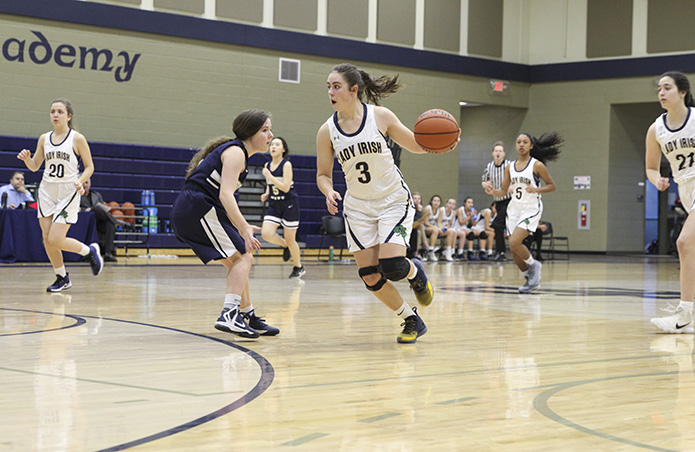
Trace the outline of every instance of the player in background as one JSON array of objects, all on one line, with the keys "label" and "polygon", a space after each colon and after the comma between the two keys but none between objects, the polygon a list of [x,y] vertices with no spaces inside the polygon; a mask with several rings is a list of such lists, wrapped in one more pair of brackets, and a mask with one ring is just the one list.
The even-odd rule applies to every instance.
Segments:
[{"label": "player in background", "polygon": [[[511,200],[507,208],[506,229],[510,232],[509,243],[516,264],[526,278],[526,282],[519,288],[519,293],[528,293],[540,288],[542,264],[534,259],[523,242],[526,237],[538,227],[543,209],[541,194],[556,191],[556,185],[544,162],[556,160],[560,152],[559,147],[564,140],[556,133],[552,132],[537,138],[527,133],[521,133],[516,140],[517,159],[505,168],[504,178],[500,189],[495,190],[490,183],[486,187],[486,192],[498,198],[511,191]],[[540,179],[546,184],[541,187]]]},{"label": "player in background", "polygon": [[[67,236],[70,225],[77,223],[80,206],[80,197],[84,192],[83,184],[95,172],[90,149],[86,138],[74,129],[72,124],[73,110],[71,103],[66,99],[56,99],[50,105],[50,120],[54,130],[41,135],[33,158],[30,150],[24,149],[16,156],[33,172],[37,171],[45,161],[45,167],[37,196],[38,218],[42,233],[45,250],[56,276],[55,282],[46,288],[48,292],[58,292],[68,289],[72,286],[69,276],[65,268],[62,251],[74,252],[88,259],[93,275],[99,275],[103,268],[104,262],[97,242],[87,245]],[[78,159],[82,161],[84,168],[80,175]]]},{"label": "player in background", "polygon": [[[292,165],[287,157],[289,149],[285,140],[280,137],[273,137],[269,149],[272,160],[264,165],[262,172],[267,181],[266,190],[261,196],[261,202],[270,201],[263,219],[262,230],[262,238],[268,242],[281,246],[283,250],[283,260],[287,261],[292,258],[294,267],[288,278],[301,278],[306,272],[301,262],[301,253],[296,238],[300,217],[297,193],[294,187]],[[283,238],[276,232],[281,224],[283,228]]]},{"label": "player in background", "polygon": [[[493,144],[492,156],[494,160],[488,164],[482,175],[482,188],[487,191],[488,185],[494,189],[500,189],[504,178],[506,167],[511,164],[511,161],[504,159],[506,155],[502,141],[498,141]],[[495,207],[497,214],[492,222],[492,227],[494,230],[494,236],[496,253],[493,260],[500,261],[506,260],[505,252],[506,248],[505,235],[505,230],[506,210],[511,198],[511,193],[506,193],[501,196],[494,196]]]},{"label": "player in background", "polygon": [[188,168],[184,185],[173,206],[171,220],[176,236],[191,247],[197,256],[206,264],[212,260],[219,260],[227,270],[227,288],[222,312],[214,326],[218,330],[233,333],[246,338],[257,338],[261,334],[268,336],[277,335],[280,330],[268,325],[256,315],[250,299],[249,275],[253,260],[252,251],[260,249],[261,245],[253,233],[261,228],[249,224],[240,212],[234,193],[242,185],[248,174],[248,159],[253,153],[266,152],[273,136],[269,113],[257,110],[248,110],[239,114],[233,121],[232,129],[236,138],[220,137],[211,141],[193,156]]},{"label": "player in background", "polygon": [[[674,180],[678,185],[678,191],[684,209],[690,214],[695,204],[695,120],[695,107],[688,78],[684,74],[677,72],[666,72],[658,78],[657,92],[661,107],[667,111],[657,118],[649,128],[646,135],[646,174],[649,180],[660,191],[667,190],[670,185],[669,177],[661,177],[660,169],[661,155],[664,154],[670,163]],[[677,307],[668,306],[673,315],[651,319],[651,323],[660,330],[669,333],[693,333],[693,305],[695,293],[695,230],[695,219],[689,214],[677,239],[680,268],[680,301]]]},{"label": "player in background", "polygon": [[[427,152],[416,143],[413,132],[403,125],[392,111],[379,105],[381,99],[396,92],[402,86],[396,77],[383,76],[373,80],[370,74],[350,64],[339,64],[332,69],[327,79],[328,98],[335,112],[320,128],[317,135],[317,185],[326,198],[327,209],[332,216],[339,212],[338,202],[342,200],[349,250],[354,253],[360,276],[369,291],[403,320],[403,329],[396,339],[400,343],[413,343],[428,330],[417,311],[405,302],[391,281],[408,280],[420,304],[426,306],[432,302],[433,289],[425,273],[423,264],[418,259],[410,260],[405,257],[413,222],[414,211],[410,191],[395,163],[384,137],[388,137],[412,153],[421,154]],[[344,198],[334,189],[332,175],[335,156],[341,165],[345,175],[347,190]]]}]

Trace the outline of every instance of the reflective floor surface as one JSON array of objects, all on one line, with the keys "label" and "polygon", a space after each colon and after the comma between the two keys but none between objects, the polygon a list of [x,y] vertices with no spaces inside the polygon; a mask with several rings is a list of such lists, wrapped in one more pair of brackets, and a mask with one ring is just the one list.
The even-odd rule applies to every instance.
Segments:
[{"label": "reflective floor surface", "polygon": [[[68,265],[73,288],[57,295],[44,292],[54,279],[49,265],[4,265],[0,307],[0,451],[95,451],[99,450],[168,451],[592,451],[695,451],[695,375],[693,371],[693,335],[664,335],[651,328],[648,319],[679,299],[678,262],[672,258],[573,256],[570,261],[545,261],[541,291],[531,295],[517,294],[523,278],[513,263],[426,263],[436,296],[431,306],[418,308],[430,331],[414,344],[396,344],[401,321],[364,288],[353,262],[306,262],[307,273],[301,281],[287,279],[292,266],[264,256],[251,272],[251,294],[258,314],[282,331],[279,336],[246,341],[212,328],[222,306],[226,273],[221,265],[200,266],[194,259],[123,259],[94,278],[85,264]],[[406,283],[396,283],[407,302],[416,303]]]}]

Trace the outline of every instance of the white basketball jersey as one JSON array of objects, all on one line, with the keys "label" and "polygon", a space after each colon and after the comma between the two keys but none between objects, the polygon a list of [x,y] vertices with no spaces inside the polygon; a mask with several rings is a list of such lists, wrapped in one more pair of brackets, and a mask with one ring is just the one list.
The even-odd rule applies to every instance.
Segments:
[{"label": "white basketball jersey", "polygon": [[456,213],[457,211],[455,209],[451,211],[449,215],[446,214],[446,208],[441,206],[440,210],[440,214],[442,227],[450,228],[454,226],[454,221],[456,217]]},{"label": "white basketball jersey", "polygon": [[42,182],[59,182],[66,183],[78,181],[78,158],[74,151],[73,144],[75,133],[73,129],[70,129],[67,135],[61,143],[55,145],[52,141],[54,132],[48,133],[44,143],[44,147],[45,167]]},{"label": "white basketball jersey", "polygon": [[520,171],[516,171],[516,160],[509,167],[510,177],[512,192],[511,202],[519,205],[523,204],[530,205],[538,205],[541,199],[541,193],[529,193],[526,189],[527,185],[536,188],[540,187],[540,180],[533,172],[536,159],[531,157],[525,168]]},{"label": "white basketball jersey", "polygon": [[684,180],[695,177],[695,120],[693,112],[694,108],[690,107],[689,112],[684,123],[680,128],[673,130],[669,129],[665,122],[666,116],[666,112],[655,120],[655,133],[662,152],[666,157],[670,164],[675,182],[680,184]]},{"label": "white basketball jersey", "polygon": [[344,172],[348,192],[354,197],[360,199],[378,199],[389,195],[404,186],[402,176],[395,164],[391,151],[386,142],[385,138],[377,126],[374,114],[374,105],[368,104],[362,104],[364,108],[362,123],[356,133],[348,134],[342,131],[338,125],[337,112],[327,120],[331,141],[335,154]]}]

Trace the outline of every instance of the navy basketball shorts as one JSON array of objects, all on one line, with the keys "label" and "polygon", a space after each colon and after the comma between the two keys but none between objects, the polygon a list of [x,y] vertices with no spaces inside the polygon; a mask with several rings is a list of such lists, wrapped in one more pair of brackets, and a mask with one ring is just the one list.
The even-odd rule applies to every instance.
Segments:
[{"label": "navy basketball shorts", "polygon": [[289,229],[297,229],[299,225],[299,208],[297,199],[290,199],[292,200],[280,201],[279,202],[273,201],[269,202],[263,221],[280,225],[284,228]]},{"label": "navy basketball shorts", "polygon": [[227,258],[239,251],[242,255],[246,252],[244,240],[229,219],[225,210],[219,206],[215,206],[204,193],[184,189],[177,198],[173,207],[171,221],[177,238],[190,246],[196,255],[205,263],[214,260]]}]

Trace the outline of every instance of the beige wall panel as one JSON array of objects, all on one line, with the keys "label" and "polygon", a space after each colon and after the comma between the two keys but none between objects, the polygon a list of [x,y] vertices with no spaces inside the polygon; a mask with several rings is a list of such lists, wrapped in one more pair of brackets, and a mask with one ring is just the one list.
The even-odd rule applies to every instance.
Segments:
[{"label": "beige wall panel", "polygon": [[498,58],[502,58],[502,45],[504,6],[504,0],[468,0],[468,18],[467,29],[468,37],[468,47],[467,51],[469,55],[476,55],[493,57]]},{"label": "beige wall panel", "polygon": [[426,49],[441,50],[458,53],[460,41],[460,25],[461,7],[460,2],[456,1],[425,0],[424,46]]},{"label": "beige wall panel", "polygon": [[379,0],[378,4],[377,31],[377,37],[378,41],[402,44],[412,46],[415,42],[415,0]]},{"label": "beige wall panel", "polygon": [[283,0],[274,2],[274,24],[279,27],[297,29],[312,32],[316,31],[317,27],[317,18],[318,14],[317,7],[317,0]]},{"label": "beige wall panel", "polygon": [[587,27],[587,41],[586,56],[590,58],[602,57],[629,56],[632,52],[632,34],[633,0],[612,0],[608,3],[604,0],[588,0]]},{"label": "beige wall panel", "polygon": [[204,11],[204,0],[154,0],[154,6],[155,10],[170,10],[187,13],[201,15]]},{"label": "beige wall panel", "polygon": [[329,35],[347,36],[358,38],[366,38],[368,33],[368,0],[353,0],[349,2],[342,0],[328,0],[328,11],[327,30]]},{"label": "beige wall panel", "polygon": [[256,0],[216,0],[216,9],[215,13],[218,18],[243,21],[244,22],[258,23],[259,25],[263,20],[263,2]]},{"label": "beige wall panel", "polygon": [[684,51],[692,51],[695,47],[695,28],[693,24],[695,20],[695,3],[691,0],[648,0],[647,50],[648,53]]}]

